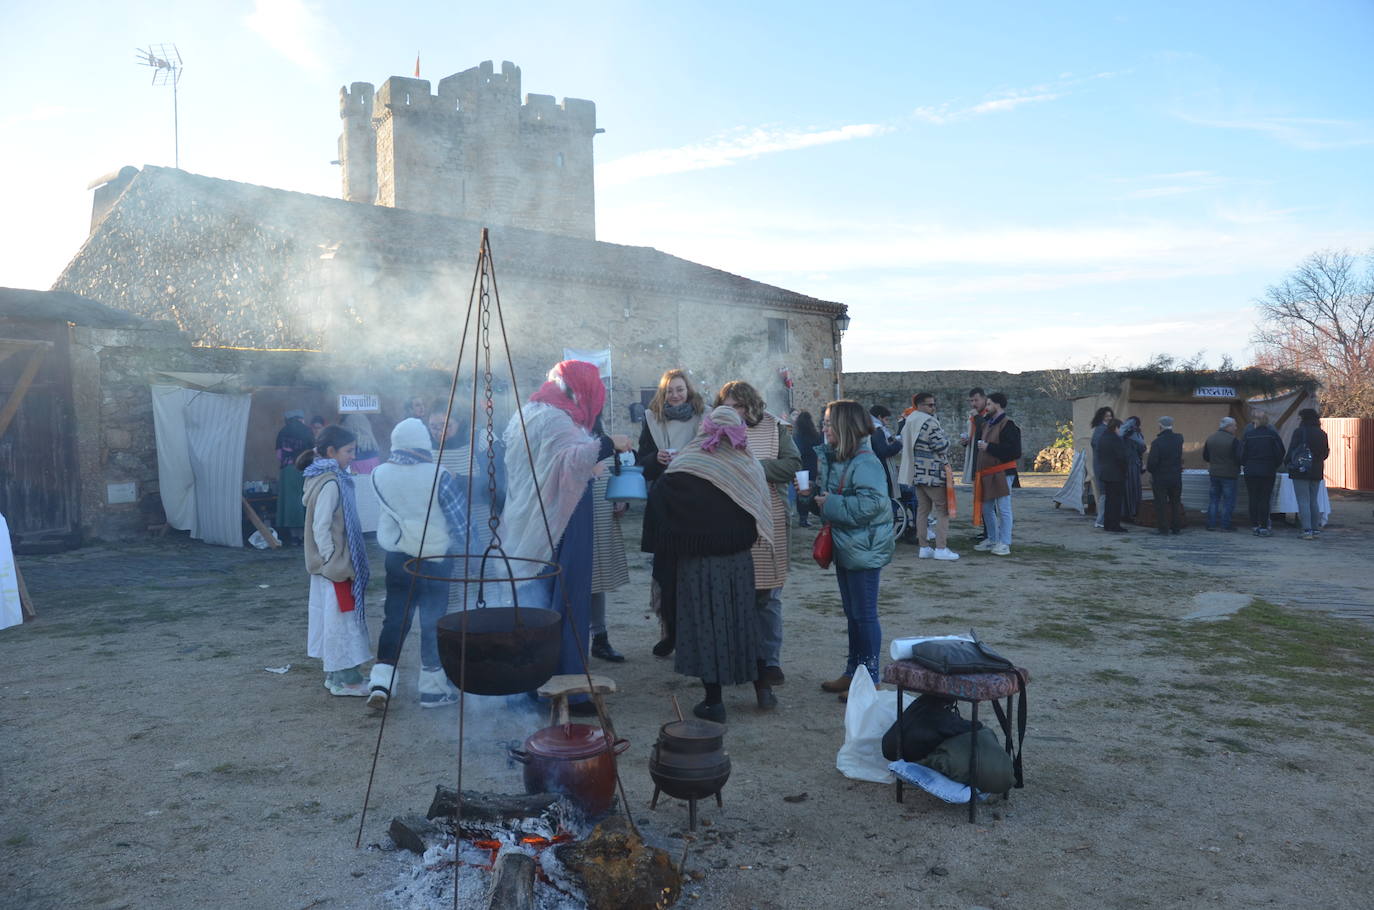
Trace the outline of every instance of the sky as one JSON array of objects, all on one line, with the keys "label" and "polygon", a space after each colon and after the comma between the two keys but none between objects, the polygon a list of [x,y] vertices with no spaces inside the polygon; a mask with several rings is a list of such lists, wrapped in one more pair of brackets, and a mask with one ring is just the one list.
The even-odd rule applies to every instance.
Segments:
[{"label": "sky", "polygon": [[175,42],[185,67],[177,94],[181,167],[194,173],[337,197],[338,87],[421,71],[432,82],[488,59],[520,65],[524,92],[594,100],[604,134],[596,137],[598,239],[645,246],[848,306],[853,322],[845,337],[845,370],[1040,369],[1097,363],[1127,368],[1161,355],[1249,363],[1257,298],[1315,250],[1374,247],[1374,0],[1279,2],[855,2],[680,2],[369,3],[284,0],[0,2],[0,69],[11,98],[0,115],[0,171],[11,180],[0,202],[0,286],[48,288],[79,249],[90,223],[90,182],[127,164],[173,165],[173,97],[137,62],[135,49]]}]

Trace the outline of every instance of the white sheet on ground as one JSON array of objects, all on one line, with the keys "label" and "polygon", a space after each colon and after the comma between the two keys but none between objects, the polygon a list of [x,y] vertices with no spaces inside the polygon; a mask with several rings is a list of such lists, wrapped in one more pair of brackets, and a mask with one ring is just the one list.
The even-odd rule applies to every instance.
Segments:
[{"label": "white sheet on ground", "polygon": [[173,528],[190,531],[192,537],[213,544],[238,547],[243,546],[241,505],[244,452],[251,396],[247,394],[218,394],[169,385],[153,385],[152,392],[159,475],[159,487],[168,521]]}]

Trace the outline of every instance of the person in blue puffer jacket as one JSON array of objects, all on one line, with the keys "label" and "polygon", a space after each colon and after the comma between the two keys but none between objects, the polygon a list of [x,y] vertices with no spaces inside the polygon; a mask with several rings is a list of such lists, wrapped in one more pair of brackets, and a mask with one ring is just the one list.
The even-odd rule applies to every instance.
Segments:
[{"label": "person in blue puffer jacket", "polygon": [[846,698],[850,682],[858,667],[866,668],[877,684],[882,638],[877,606],[881,569],[890,562],[895,546],[892,511],[887,491],[887,472],[871,448],[869,416],[858,402],[840,399],[827,405],[821,429],[827,443],[817,447],[817,475],[810,489],[800,492],[801,502],[831,526],[835,570],[848,626],[849,651],[843,675],[822,685],[823,691],[839,693],[842,701]]}]

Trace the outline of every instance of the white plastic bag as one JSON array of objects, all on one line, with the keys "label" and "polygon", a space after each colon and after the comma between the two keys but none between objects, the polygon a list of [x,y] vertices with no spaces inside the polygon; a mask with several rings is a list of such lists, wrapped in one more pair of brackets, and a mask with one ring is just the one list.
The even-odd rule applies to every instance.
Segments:
[{"label": "white plastic bag", "polygon": [[[247,541],[254,547],[258,549],[267,549],[270,545],[260,531],[254,531]],[[272,538],[280,545],[280,538],[275,529],[269,528]]]},{"label": "white plastic bag", "polygon": [[861,666],[852,678],[845,713],[845,741],[838,751],[835,766],[844,776],[853,779],[882,783],[892,782],[893,776],[882,753],[882,736],[896,719],[896,691],[881,692],[877,691],[868,672]]}]

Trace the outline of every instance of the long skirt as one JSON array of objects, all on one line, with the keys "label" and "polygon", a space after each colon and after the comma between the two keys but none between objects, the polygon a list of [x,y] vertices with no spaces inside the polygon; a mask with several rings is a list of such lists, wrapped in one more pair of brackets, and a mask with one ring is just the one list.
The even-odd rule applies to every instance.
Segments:
[{"label": "long skirt", "polygon": [[277,530],[303,528],[305,525],[305,507],[303,503],[303,473],[293,465],[281,466],[279,473],[276,509],[276,526]]},{"label": "long skirt", "polygon": [[760,651],[759,627],[755,614],[754,565],[748,551],[728,556],[684,557],[676,559],[676,634],[675,671],[681,674],[700,678],[709,684],[734,685],[757,680]]},{"label": "long skirt", "polygon": [[322,659],[325,672],[345,670],[358,666],[372,658],[366,625],[358,621],[356,612],[340,612],[333,582],[320,575],[311,574],[308,613],[307,652],[309,657]]}]

